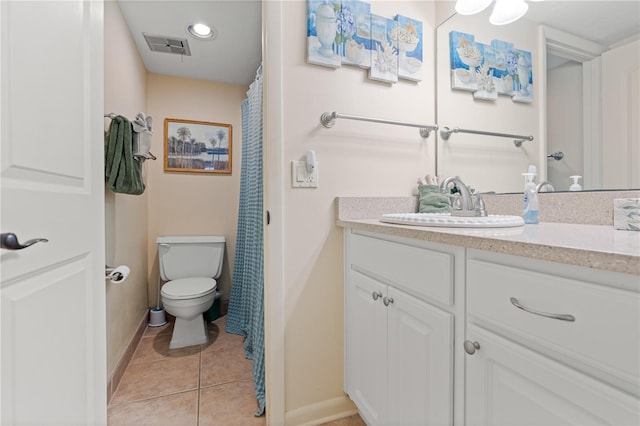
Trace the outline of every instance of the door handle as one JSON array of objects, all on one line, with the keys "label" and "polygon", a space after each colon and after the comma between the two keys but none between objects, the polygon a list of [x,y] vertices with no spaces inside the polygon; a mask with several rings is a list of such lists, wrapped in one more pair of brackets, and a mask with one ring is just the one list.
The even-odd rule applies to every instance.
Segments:
[{"label": "door handle", "polygon": [[22,244],[18,240],[17,236],[13,233],[2,233],[0,236],[0,248],[10,250],[20,250],[28,247],[39,242],[48,242],[48,240],[43,238],[38,238],[29,240]]}]

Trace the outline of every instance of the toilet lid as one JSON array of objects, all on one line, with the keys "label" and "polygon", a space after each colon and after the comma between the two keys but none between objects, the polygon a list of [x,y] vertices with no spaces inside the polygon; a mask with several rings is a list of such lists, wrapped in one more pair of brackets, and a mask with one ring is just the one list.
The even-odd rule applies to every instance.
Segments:
[{"label": "toilet lid", "polygon": [[161,291],[161,295],[176,299],[187,299],[204,296],[213,292],[216,290],[216,281],[211,278],[183,278],[170,281],[163,285]]}]

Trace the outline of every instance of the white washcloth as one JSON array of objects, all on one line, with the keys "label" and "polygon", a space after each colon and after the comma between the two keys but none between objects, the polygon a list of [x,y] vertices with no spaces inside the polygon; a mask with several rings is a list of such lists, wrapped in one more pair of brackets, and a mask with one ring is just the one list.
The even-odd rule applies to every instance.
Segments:
[{"label": "white washcloth", "polygon": [[152,137],[152,132],[145,130],[141,132],[134,132],[133,143],[133,152],[134,158],[151,159],[155,159],[155,157],[150,153]]}]

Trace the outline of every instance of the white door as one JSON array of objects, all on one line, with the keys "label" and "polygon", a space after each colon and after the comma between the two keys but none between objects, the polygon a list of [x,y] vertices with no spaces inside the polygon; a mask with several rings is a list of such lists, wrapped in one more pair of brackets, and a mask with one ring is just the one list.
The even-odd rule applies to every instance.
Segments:
[{"label": "white door", "polygon": [[452,339],[453,319],[452,315],[393,288],[388,288],[388,311],[388,424],[399,425],[453,425],[453,343]]},{"label": "white door", "polygon": [[387,310],[383,304],[383,298],[386,294],[386,286],[378,281],[352,270],[349,277],[348,328],[348,340],[347,344],[349,396],[357,405],[363,418],[371,425],[383,424],[386,417],[387,401],[387,387],[386,383],[387,365]]},{"label": "white door", "polygon": [[635,398],[588,376],[478,327],[469,325],[467,339],[479,343],[479,349],[472,355],[466,355],[466,425],[576,425],[640,425],[640,409]]},{"label": "white door", "polygon": [[0,185],[1,233],[15,233],[20,243],[35,238],[48,239],[21,250],[2,249],[0,253],[0,362],[0,423],[4,425],[37,424],[91,425],[106,424],[106,374],[104,250],[103,109],[103,6],[101,1],[1,1],[0,6],[0,134],[1,154]]}]

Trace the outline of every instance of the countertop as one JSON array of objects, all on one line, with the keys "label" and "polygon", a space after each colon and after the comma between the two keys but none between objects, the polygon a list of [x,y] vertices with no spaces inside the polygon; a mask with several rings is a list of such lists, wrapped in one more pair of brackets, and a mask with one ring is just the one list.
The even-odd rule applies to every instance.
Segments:
[{"label": "countertop", "polygon": [[542,222],[536,225],[525,225],[520,227],[483,229],[431,227],[389,224],[381,222],[377,219],[337,219],[336,224],[341,227],[427,241],[501,253],[627,274],[640,275],[640,232],[617,230],[610,226]]}]

